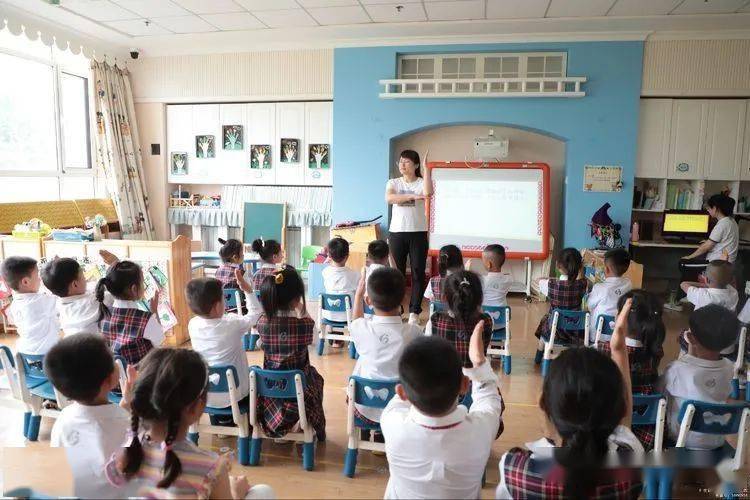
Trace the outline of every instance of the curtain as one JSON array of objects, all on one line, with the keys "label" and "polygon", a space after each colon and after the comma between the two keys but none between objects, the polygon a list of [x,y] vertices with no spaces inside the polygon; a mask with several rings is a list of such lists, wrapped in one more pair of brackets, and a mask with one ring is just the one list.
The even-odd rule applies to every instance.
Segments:
[{"label": "curtain", "polygon": [[93,100],[97,127],[96,136],[96,158],[98,167],[104,170],[109,193],[113,200],[120,222],[122,237],[126,239],[153,239],[154,230],[148,210],[149,205],[145,187],[140,147],[131,87],[127,70],[92,60],[91,69],[95,92]]},{"label": "curtain", "polygon": [[292,227],[319,226],[332,226],[332,187],[294,186],[260,186],[238,185],[225,185],[222,190],[222,208],[244,214],[244,202],[286,203],[287,207],[287,226]]}]

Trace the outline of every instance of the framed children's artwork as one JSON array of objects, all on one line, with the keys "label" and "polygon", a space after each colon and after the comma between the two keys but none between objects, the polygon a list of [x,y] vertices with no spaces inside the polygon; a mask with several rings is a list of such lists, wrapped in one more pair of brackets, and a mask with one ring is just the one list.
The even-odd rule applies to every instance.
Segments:
[{"label": "framed children's artwork", "polygon": [[174,175],[187,175],[187,160],[188,156],[186,152],[172,152],[171,155],[171,173]]},{"label": "framed children's artwork", "polygon": [[300,163],[300,140],[298,139],[283,138],[280,140],[281,162],[284,163]]},{"label": "framed children's artwork", "polygon": [[196,158],[215,158],[215,137],[212,135],[200,135],[196,137]]},{"label": "framed children's artwork", "polygon": [[271,161],[271,145],[251,145],[251,154],[250,169],[268,169],[272,168]]},{"label": "framed children's artwork", "polygon": [[310,144],[309,147],[308,163],[310,169],[329,169],[329,152],[330,148],[329,144]]},{"label": "framed children's artwork", "polygon": [[223,133],[223,150],[242,150],[244,146],[243,141],[243,125],[225,125],[222,127]]}]

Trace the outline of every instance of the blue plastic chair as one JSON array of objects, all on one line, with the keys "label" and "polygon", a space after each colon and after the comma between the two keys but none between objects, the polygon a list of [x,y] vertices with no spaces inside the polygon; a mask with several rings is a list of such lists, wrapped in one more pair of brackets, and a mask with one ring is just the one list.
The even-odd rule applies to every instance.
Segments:
[{"label": "blue plastic chair", "polygon": [[43,369],[44,355],[36,355],[20,353],[16,353],[16,359],[15,364],[17,368],[18,385],[20,389],[22,400],[27,408],[24,417],[24,436],[30,441],[37,441],[42,417],[58,418],[60,412],[56,410],[49,410],[41,407],[45,400],[55,401],[61,409],[67,404],[67,400],[59,394],[48,379]]},{"label": "blue plastic chair", "polygon": [[598,348],[599,342],[605,341],[608,342],[613,333],[614,322],[616,318],[614,316],[601,314],[597,317],[596,324],[596,329],[593,347]]},{"label": "blue plastic chair", "polygon": [[[503,370],[506,375],[511,374],[510,329],[511,309],[507,306],[482,306],[483,312],[489,315],[493,320],[493,330],[490,344],[487,349],[487,355],[493,355],[502,357]],[[503,347],[495,347],[494,344],[501,344]]]},{"label": "blue plastic chair", "polygon": [[250,434],[248,418],[249,410],[249,398],[240,401],[238,392],[239,378],[236,367],[232,365],[209,366],[208,372],[209,376],[208,394],[229,394],[230,405],[226,407],[219,407],[205,406],[204,413],[212,417],[231,415],[236,427],[196,423],[189,428],[188,438],[197,445],[200,432],[205,432],[210,434],[237,435],[238,453],[238,460],[241,465],[248,465],[250,458]]},{"label": "blue plastic chair", "polygon": [[447,306],[442,302],[435,300],[430,302],[430,318],[434,313],[438,312],[442,312],[446,310]]},{"label": "blue plastic chair", "polygon": [[395,387],[398,382],[397,380],[387,381],[372,380],[356,376],[350,376],[347,390],[348,401],[347,416],[347,425],[348,443],[343,472],[346,477],[354,477],[358,454],[359,449],[385,452],[384,443],[377,443],[373,441],[360,441],[360,430],[370,430],[371,440],[375,431],[380,432],[380,424],[372,425],[355,416],[355,403],[366,407],[383,409],[395,394]]},{"label": "blue plastic chair", "polygon": [[304,396],[304,389],[306,385],[305,374],[300,370],[265,370],[253,365],[250,369],[250,379],[249,414],[252,433],[248,465],[255,466],[259,465],[263,438],[268,438],[263,431],[258,418],[258,397],[264,397],[285,400],[296,400],[299,411],[299,422],[302,433],[288,433],[280,439],[303,443],[303,468],[308,471],[314,470],[314,431],[307,420]]},{"label": "blue plastic chair", "polygon": [[236,288],[223,288],[224,297],[225,311],[228,312],[238,312],[239,308],[242,304],[241,295],[239,295],[243,293],[240,289]]},{"label": "blue plastic chair", "polygon": [[5,492],[3,497],[10,498],[18,498],[32,500],[50,500],[60,498],[57,497],[46,495],[38,492],[30,488],[25,487],[21,487]]},{"label": "blue plastic chair", "polygon": [[[645,426],[655,426],[655,434],[653,454],[661,453],[663,447],[663,443],[665,432],[667,402],[665,398],[662,394],[633,394],[633,402],[632,427]],[[646,478],[645,485],[645,498],[657,498],[659,485],[659,479],[660,469],[656,468],[646,468],[645,473]]]},{"label": "blue plastic chair", "polygon": [[[320,306],[318,313],[318,319],[319,339],[317,353],[322,356],[325,349],[326,340],[339,340],[349,342],[349,354],[352,359],[356,359],[356,348],[350,335],[346,334],[350,327],[352,314],[351,298],[346,294],[330,294],[322,293],[319,297]],[[335,321],[324,318],[323,311],[331,312],[346,313],[347,321]]]},{"label": "blue plastic chair", "polygon": [[364,303],[363,306],[363,313],[365,317],[370,317],[374,316],[374,309],[366,303]]},{"label": "blue plastic chair", "polygon": [[117,355],[113,357],[115,361],[115,366],[118,371],[119,383],[119,391],[111,391],[108,395],[108,401],[114,404],[119,404],[122,399],[122,389],[127,382],[126,369],[128,365],[127,360],[121,356]]},{"label": "blue plastic chair", "polygon": [[549,319],[551,325],[549,339],[543,337],[539,339],[539,344],[535,356],[535,364],[541,363],[541,372],[543,377],[546,376],[553,358],[555,347],[566,348],[571,346],[568,343],[556,342],[556,337],[558,328],[569,332],[577,332],[576,334],[582,337],[585,346],[589,347],[589,334],[588,332],[590,317],[589,313],[584,311],[575,311],[555,308],[551,312]]},{"label": "blue plastic chair", "polygon": [[[747,329],[744,325],[740,331],[737,347],[733,378],[731,382],[731,399],[740,399],[740,376],[745,368],[745,357]],[[746,399],[750,402],[750,388],[748,388],[748,381],[746,378],[745,385]]]}]

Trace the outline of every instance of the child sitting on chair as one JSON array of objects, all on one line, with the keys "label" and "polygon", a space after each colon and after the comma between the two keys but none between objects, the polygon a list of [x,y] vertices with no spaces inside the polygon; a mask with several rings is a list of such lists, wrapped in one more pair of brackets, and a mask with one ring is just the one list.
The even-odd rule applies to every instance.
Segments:
[{"label": "child sitting on chair", "polygon": [[512,279],[509,273],[502,273],[502,266],[504,265],[506,258],[505,248],[501,245],[497,244],[490,244],[485,247],[482,253],[482,263],[487,271],[487,275],[483,277],[482,282],[484,299],[482,305],[497,307],[502,307],[507,306],[507,295],[512,284]]},{"label": "child sitting on chair", "polygon": [[[560,273],[559,279],[552,278],[540,280],[539,287],[541,293],[549,298],[550,304],[550,311],[557,309],[580,311],[583,298],[587,292],[588,284],[586,279],[581,276],[582,268],[582,256],[576,248],[564,248],[557,257],[557,268]],[[549,339],[551,330],[550,319],[551,315],[548,311],[540,321],[534,336],[540,339]],[[563,343],[570,343],[577,340],[571,332],[558,328],[556,335],[556,341]]]},{"label": "child sitting on chair", "polygon": [[60,327],[56,305],[57,298],[51,295],[39,292],[41,282],[40,275],[36,260],[28,257],[12,256],[5,258],[2,262],[2,278],[13,291],[13,300],[9,308],[10,315],[16,327],[19,338],[16,344],[16,351],[26,354],[46,354],[59,339]]},{"label": "child sitting on chair", "polygon": [[[389,266],[389,258],[390,250],[387,242],[383,240],[374,240],[368,244],[366,273],[365,278],[366,282],[368,281],[371,274],[377,269]],[[367,296],[367,287],[365,287],[365,296]]]},{"label": "child sitting on chair", "polygon": [[424,296],[431,302],[443,302],[443,286],[446,278],[453,273],[464,269],[463,257],[460,249],[455,245],[446,245],[440,248],[438,259],[438,268],[439,274],[430,278],[427,288],[425,289]]},{"label": "child sitting on chair", "polygon": [[[307,312],[303,280],[292,266],[288,266],[272,275],[266,277],[261,286],[260,293],[264,313],[260,318],[257,325],[264,352],[264,369],[273,370],[300,370],[304,373],[306,381],[304,396],[307,418],[319,441],[326,441],[325,418],[323,408],[323,378],[310,363],[308,347],[313,341],[315,324]],[[259,416],[264,432],[270,437],[281,437],[293,430],[299,421],[299,412],[297,402],[289,400],[283,401],[275,399],[259,397],[259,405],[262,409]]]},{"label": "child sitting on chair", "polygon": [[[731,383],[734,373],[733,362],[720,356],[721,351],[735,344],[739,333],[740,324],[734,313],[717,304],[710,304],[694,311],[689,317],[689,329],[683,334],[688,344],[688,351],[669,365],[659,381],[657,389],[667,397],[668,406],[667,417],[667,427],[671,438],[677,440],[680,427],[679,413],[683,402],[690,399],[712,403],[726,403],[731,393]],[[686,447],[694,449],[716,449],[724,444],[725,436],[691,432],[687,436]]]},{"label": "child sitting on chair", "polygon": [[614,249],[606,252],[604,258],[604,272],[605,278],[603,282],[593,285],[587,299],[588,308],[591,313],[589,335],[592,340],[595,336],[598,317],[602,315],[614,316],[617,311],[619,298],[633,287],[630,280],[623,276],[627,271],[630,265],[630,256],[625,249]]},{"label": "child sitting on chair", "polygon": [[[100,313],[99,303],[94,293],[89,288],[81,266],[74,258],[55,258],[42,269],[42,280],[46,288],[55,295],[59,297],[58,306],[61,327],[65,336],[81,333],[99,334],[99,328],[98,322]],[[105,250],[100,250],[99,254],[107,265],[113,265],[119,261],[116,256]],[[105,294],[104,306],[111,307],[113,300],[110,294]]]},{"label": "child sitting on chair", "polygon": [[[445,340],[437,337],[420,337],[411,342],[404,351],[399,362],[400,384],[396,386],[396,394],[384,409],[380,420],[390,472],[385,498],[480,498],[482,480],[493,443],[502,425],[503,402],[497,378],[485,356],[485,346],[482,338],[485,327],[480,321],[473,326],[468,354],[471,367],[462,369],[462,362],[453,346]],[[470,411],[457,403],[460,394],[466,390],[471,380],[473,404]]]},{"label": "child sitting on chair", "polygon": [[[361,279],[355,296],[351,335],[359,355],[352,374],[363,378],[377,380],[391,380],[398,379],[398,363],[405,347],[413,340],[422,335],[422,331],[419,326],[401,322],[401,304],[405,294],[406,285],[404,276],[397,269],[381,267],[375,270],[370,276],[369,280]],[[374,423],[380,422],[381,409],[355,405],[355,416]],[[363,319],[363,301],[372,306],[375,315],[370,319]],[[369,293],[365,297],[365,287]]]},{"label": "child sitting on chair", "polygon": [[[45,372],[56,389],[67,398],[74,401],[61,411],[53,426],[50,439],[52,447],[65,447],[67,459],[72,471],[74,486],[74,495],[81,498],[119,498],[120,494],[109,483],[104,474],[104,467],[111,455],[119,450],[125,442],[130,417],[127,410],[131,394],[129,385],[123,388],[123,397],[119,406],[108,401],[108,394],[119,385],[119,373],[112,354],[101,335],[97,334],[81,333],[63,339],[48,352],[44,360]],[[131,382],[136,370],[131,364],[128,369]]]},{"label": "child sitting on chair", "polygon": [[244,258],[244,245],[238,239],[232,239],[226,240],[219,238],[218,241],[222,245],[218,252],[222,262],[216,271],[214,277],[222,283],[223,288],[228,288],[237,289],[239,286],[236,276],[236,272],[238,269],[243,277],[245,270],[243,266]]},{"label": "child sitting on chair", "polygon": [[730,284],[733,279],[733,265],[725,260],[713,260],[707,265],[705,273],[705,282],[683,282],[679,285],[685,293],[689,302],[693,304],[696,310],[709,304],[716,304],[724,307],[733,312],[736,310],[738,303],[738,291]]},{"label": "child sitting on chair", "polygon": [[[349,257],[349,243],[344,239],[340,237],[335,237],[329,241],[327,247],[330,260],[330,265],[322,271],[323,284],[326,294],[333,294],[348,295],[353,307],[354,294],[359,283],[360,273],[345,266]],[[347,322],[346,312],[340,311],[327,311],[323,310],[323,317],[331,321],[342,322]],[[333,344],[339,346],[343,345],[339,340]]]},{"label": "child sitting on chair", "polygon": [[279,266],[284,261],[284,253],[280,243],[275,240],[264,240],[259,238],[252,242],[251,249],[261,257],[261,266],[255,273],[252,278],[253,290],[259,290],[263,281],[267,276],[272,275],[277,271]]}]

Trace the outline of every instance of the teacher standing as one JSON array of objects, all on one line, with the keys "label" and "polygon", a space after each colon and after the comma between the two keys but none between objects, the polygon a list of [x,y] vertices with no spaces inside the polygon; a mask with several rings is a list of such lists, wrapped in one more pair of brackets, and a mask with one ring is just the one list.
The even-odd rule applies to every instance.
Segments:
[{"label": "teacher standing", "polygon": [[422,173],[419,154],[412,150],[403,150],[400,155],[398,166],[401,177],[389,180],[386,185],[386,202],[393,206],[389,231],[389,244],[392,257],[399,271],[406,276],[406,261],[409,256],[412,280],[409,313],[409,323],[416,324],[421,311],[422,296],[425,286],[425,270],[428,251],[428,231],[425,207],[425,200],[432,195],[433,189],[430,172],[426,167]]}]

